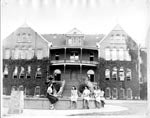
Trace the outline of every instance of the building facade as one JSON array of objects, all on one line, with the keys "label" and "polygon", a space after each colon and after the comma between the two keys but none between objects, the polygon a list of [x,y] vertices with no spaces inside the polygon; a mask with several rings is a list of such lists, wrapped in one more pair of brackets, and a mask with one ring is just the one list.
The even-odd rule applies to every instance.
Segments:
[{"label": "building facade", "polygon": [[140,95],[139,83],[137,65],[138,67],[137,54],[137,45],[122,28],[118,24],[108,35],[98,34],[84,34],[76,28],[72,29],[72,30],[65,34],[44,34],[42,35],[34,31],[33,29],[26,25],[23,25],[14,32],[4,40],[3,45],[3,70],[4,74],[3,79],[3,94],[10,95],[12,87],[16,87],[23,86],[26,96],[45,96],[46,92],[46,87],[45,82],[48,75],[53,75],[56,82],[65,80],[64,90],[62,96],[70,96],[70,90],[72,86],[76,86],[78,90],[84,82],[87,77],[89,77],[89,83],[95,86],[100,86],[105,92],[105,97],[108,99],[139,99]]}]

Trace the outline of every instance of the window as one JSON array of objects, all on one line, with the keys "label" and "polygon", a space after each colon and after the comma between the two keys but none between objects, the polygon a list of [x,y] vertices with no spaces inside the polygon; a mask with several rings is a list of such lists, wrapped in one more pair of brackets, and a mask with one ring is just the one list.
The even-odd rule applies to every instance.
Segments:
[{"label": "window", "polygon": [[78,52],[71,52],[70,59],[71,60],[75,61],[79,60],[79,57]]},{"label": "window", "polygon": [[17,89],[17,87],[16,86],[12,86],[11,89],[11,91],[16,91]]},{"label": "window", "polygon": [[58,69],[57,68],[54,72],[54,77],[56,81],[61,81],[61,71]]},{"label": "window", "polygon": [[120,88],[120,99],[125,99],[125,90],[122,88]]},{"label": "window", "polygon": [[13,73],[13,78],[16,79],[17,77],[18,71],[18,67],[16,65]]},{"label": "window", "polygon": [[119,74],[120,81],[124,81],[125,76],[124,75],[124,71],[123,67],[120,67]]},{"label": "window", "polygon": [[43,55],[42,49],[38,49],[37,52],[37,59],[42,59],[43,57],[42,53]]},{"label": "window", "polygon": [[116,34],[115,39],[119,40],[121,38],[120,35],[121,34]]},{"label": "window", "polygon": [[4,71],[3,76],[4,74],[4,78],[8,78],[8,65],[5,65]]},{"label": "window", "polygon": [[72,38],[68,39],[68,45],[72,45],[72,39],[70,39]]},{"label": "window", "polygon": [[19,59],[20,57],[20,52],[19,48],[15,48],[14,53],[14,59]]},{"label": "window", "polygon": [[94,54],[92,53],[90,53],[90,61],[94,61]]},{"label": "window", "polygon": [[111,54],[110,56],[111,52],[110,54],[110,48],[106,48],[105,51],[105,58],[106,60],[110,60],[111,58]]},{"label": "window", "polygon": [[41,68],[39,66],[37,69],[36,75],[36,79],[41,79],[42,75]]},{"label": "window", "polygon": [[127,68],[126,75],[127,82],[128,81],[132,79],[131,73],[131,69]]},{"label": "window", "polygon": [[128,50],[126,50],[124,51],[125,55],[125,60],[127,61],[131,61],[131,57]]},{"label": "window", "polygon": [[20,50],[20,58],[22,59],[26,59],[26,51],[24,50]]},{"label": "window", "polygon": [[110,80],[110,71],[111,70],[107,69],[105,71],[105,78],[106,80]]},{"label": "window", "polygon": [[32,34],[28,33],[27,40],[27,42],[31,42],[31,35]]},{"label": "window", "polygon": [[39,97],[40,95],[40,86],[36,86],[35,89],[34,96]]},{"label": "window", "polygon": [[24,67],[21,67],[21,69],[20,73],[19,78],[22,79],[25,77],[25,71]]},{"label": "window", "polygon": [[20,85],[19,87],[19,91],[24,91],[24,89],[23,85]]},{"label": "window", "polygon": [[7,88],[3,87],[3,95],[7,95]]},{"label": "window", "polygon": [[117,60],[117,50],[118,49],[114,48],[112,50],[112,60]]},{"label": "window", "polygon": [[115,66],[112,71],[112,78],[113,80],[117,80],[117,68]]},{"label": "window", "polygon": [[17,35],[17,42],[22,42],[22,40],[20,36],[21,36],[19,32]]},{"label": "window", "polygon": [[112,41],[114,39],[114,35],[112,34],[110,38]]},{"label": "window", "polygon": [[125,49],[121,48],[119,50],[119,60],[122,61],[124,60],[124,50]]},{"label": "window", "polygon": [[56,53],[55,58],[55,60],[59,60],[59,55],[60,54]]},{"label": "window", "polygon": [[87,74],[89,78],[90,81],[93,82],[94,82],[95,74],[93,70],[88,70]]},{"label": "window", "polygon": [[24,94],[26,97],[31,96],[32,93],[31,92],[29,88],[25,88],[24,93]]},{"label": "window", "polygon": [[5,59],[9,59],[10,57],[10,49],[5,49],[5,53],[4,57]]},{"label": "window", "polygon": [[132,99],[132,90],[133,89],[129,88],[127,90],[127,99]]},{"label": "window", "polygon": [[111,97],[111,92],[109,87],[108,86],[105,90],[105,95],[106,99],[110,99]]},{"label": "window", "polygon": [[112,91],[112,99],[117,99],[118,97],[118,92],[117,88],[113,88]]},{"label": "window", "polygon": [[27,59],[32,59],[34,55],[34,51],[30,46],[29,49],[27,51]]},{"label": "window", "polygon": [[28,66],[27,71],[27,73],[26,78],[29,79],[31,78],[31,66]]}]

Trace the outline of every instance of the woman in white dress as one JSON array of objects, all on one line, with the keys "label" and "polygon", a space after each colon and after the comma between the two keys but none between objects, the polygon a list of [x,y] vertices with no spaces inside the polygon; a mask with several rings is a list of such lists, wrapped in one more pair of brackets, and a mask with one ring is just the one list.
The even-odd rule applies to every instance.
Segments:
[{"label": "woman in white dress", "polygon": [[77,108],[77,104],[78,94],[77,90],[75,86],[73,86],[71,90],[71,105],[70,105],[72,109],[74,105],[74,108]]},{"label": "woman in white dress", "polygon": [[86,87],[88,86],[86,86],[83,92],[83,108],[85,108],[89,109],[89,105],[90,95],[90,90]]},{"label": "woman in white dress", "polygon": [[101,91],[99,87],[95,87],[94,90],[95,103],[96,108],[100,108],[100,104],[101,102],[100,97]]},{"label": "woman in white dress", "polygon": [[104,91],[103,92],[102,88],[100,94],[101,106],[104,107],[105,103]]}]

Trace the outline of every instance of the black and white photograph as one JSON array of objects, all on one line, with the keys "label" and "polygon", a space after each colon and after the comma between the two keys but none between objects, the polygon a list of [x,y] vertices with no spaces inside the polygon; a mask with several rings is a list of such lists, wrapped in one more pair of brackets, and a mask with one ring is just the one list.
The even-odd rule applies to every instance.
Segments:
[{"label": "black and white photograph", "polygon": [[1,118],[55,118],[59,117],[70,118],[150,118],[150,0],[1,0],[1,70],[0,88],[1,98]]}]

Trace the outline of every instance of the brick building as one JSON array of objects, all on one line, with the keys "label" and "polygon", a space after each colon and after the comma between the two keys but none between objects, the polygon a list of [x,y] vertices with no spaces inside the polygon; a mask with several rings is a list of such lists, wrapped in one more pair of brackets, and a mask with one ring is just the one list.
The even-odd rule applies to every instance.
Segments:
[{"label": "brick building", "polygon": [[65,34],[44,34],[42,35],[34,31],[33,29],[26,25],[23,25],[6,38],[3,42],[3,70],[4,74],[3,79],[3,94],[9,95],[12,87],[17,86],[15,87],[23,86],[27,96],[44,96],[46,92],[45,82],[48,75],[54,75],[55,79],[57,82],[65,80],[65,83],[63,92],[63,96],[70,96],[70,92],[71,86],[75,85],[79,89],[85,78],[89,75],[89,80],[91,84],[99,86],[105,91],[105,95],[107,99],[138,99],[140,95],[139,83],[137,67],[137,45],[122,28],[118,24],[108,35],[104,36],[103,34],[85,34],[75,28]]}]

